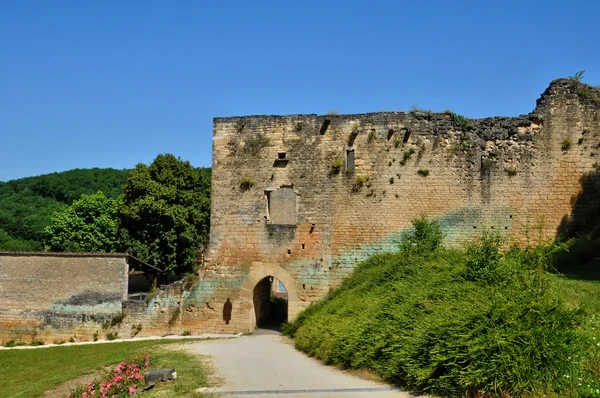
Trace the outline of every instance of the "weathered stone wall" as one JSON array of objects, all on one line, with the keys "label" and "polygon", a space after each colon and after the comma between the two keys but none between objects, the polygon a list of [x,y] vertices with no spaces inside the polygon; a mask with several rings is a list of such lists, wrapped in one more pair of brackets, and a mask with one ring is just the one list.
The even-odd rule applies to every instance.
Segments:
[{"label": "weathered stone wall", "polygon": [[0,253],[0,342],[11,340],[29,341],[35,339],[48,341],[59,340],[68,340],[71,336],[89,340],[95,331],[100,330],[103,322],[111,319],[122,310],[122,302],[127,299],[127,276],[128,266],[124,255],[70,255],[46,253]]},{"label": "weathered stone wall", "polygon": [[372,254],[395,249],[402,232],[420,215],[437,218],[443,227],[447,244],[456,244],[469,239],[484,228],[493,228],[513,241],[523,241],[523,227],[540,225],[545,236],[554,237],[560,226],[570,219],[575,198],[580,194],[582,176],[595,171],[600,160],[599,91],[575,81],[562,79],[553,82],[538,101],[533,113],[514,118],[498,117],[468,121],[450,113],[409,112],[338,115],[253,116],[214,119],[211,238],[207,265],[201,274],[202,280],[187,300],[196,303],[209,303],[214,309],[215,324],[221,323],[218,310],[227,297],[233,300],[233,313],[230,331],[240,325],[252,325],[253,307],[244,296],[246,280],[251,271],[280,269],[290,276],[299,297],[299,303],[290,302],[290,313],[321,297],[351,273],[356,263]]}]

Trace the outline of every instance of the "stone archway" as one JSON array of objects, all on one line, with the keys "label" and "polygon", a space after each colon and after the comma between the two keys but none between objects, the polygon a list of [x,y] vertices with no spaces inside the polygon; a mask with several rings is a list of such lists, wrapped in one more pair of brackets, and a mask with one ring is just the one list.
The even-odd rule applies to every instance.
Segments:
[{"label": "stone archway", "polygon": [[[253,305],[256,323],[256,326],[266,329],[273,329],[277,330],[281,325],[288,320],[288,299],[287,290],[282,282],[271,276],[267,276],[257,283],[253,290]],[[281,286],[282,291],[278,291]]]},{"label": "stone archway", "polygon": [[265,280],[265,278],[272,277],[282,282],[287,291],[288,297],[288,301],[287,305],[288,311],[288,321],[294,320],[302,309],[302,307],[296,285],[295,279],[284,269],[277,265],[262,264],[254,267],[241,285],[240,298],[247,303],[246,308],[252,308],[249,321],[249,324],[256,325],[256,313],[254,307],[254,299],[255,289],[260,282]]}]

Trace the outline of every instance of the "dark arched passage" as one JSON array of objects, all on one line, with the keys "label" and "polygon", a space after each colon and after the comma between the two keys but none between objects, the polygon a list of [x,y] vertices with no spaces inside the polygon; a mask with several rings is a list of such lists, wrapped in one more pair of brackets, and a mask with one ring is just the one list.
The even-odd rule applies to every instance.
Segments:
[{"label": "dark arched passage", "polygon": [[281,282],[272,276],[267,276],[259,281],[254,288],[253,293],[253,299],[256,321],[256,325],[261,328],[278,329],[282,324],[288,320],[288,296],[287,291]]}]

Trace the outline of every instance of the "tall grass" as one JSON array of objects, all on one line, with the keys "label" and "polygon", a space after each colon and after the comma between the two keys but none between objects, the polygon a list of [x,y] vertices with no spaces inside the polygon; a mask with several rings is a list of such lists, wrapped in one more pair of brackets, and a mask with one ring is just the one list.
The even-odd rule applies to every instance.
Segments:
[{"label": "tall grass", "polygon": [[285,332],[293,337],[298,348],[328,363],[345,368],[363,368],[370,369],[389,381],[414,391],[424,391],[441,396],[474,396],[481,395],[493,397],[548,396],[575,397],[600,396],[589,349],[591,339],[580,328],[585,316],[583,308],[565,306],[546,267],[548,254],[559,249],[541,245],[501,253],[499,237],[487,234],[465,250],[450,250],[440,247],[439,228],[433,223],[422,220],[416,222],[412,234],[405,236],[398,253],[377,255],[358,265],[353,275],[324,299],[312,305],[291,324],[286,326]]}]

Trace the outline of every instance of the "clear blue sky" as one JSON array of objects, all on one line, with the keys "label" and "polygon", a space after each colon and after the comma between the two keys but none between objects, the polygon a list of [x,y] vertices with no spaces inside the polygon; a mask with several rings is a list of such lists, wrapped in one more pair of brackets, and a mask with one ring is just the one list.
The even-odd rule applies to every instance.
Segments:
[{"label": "clear blue sky", "polygon": [[387,110],[408,110],[414,104],[437,111],[448,109],[472,117],[530,113],[536,100],[551,80],[586,70],[584,82],[600,84],[599,24],[600,4],[597,0],[581,1],[349,1],[162,1],[0,0],[0,181],[75,168],[105,167],[131,168],[137,163],[150,163],[158,153],[172,153],[198,166],[211,166],[212,117],[255,114],[325,113],[332,110],[342,113],[358,113]]}]

